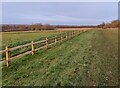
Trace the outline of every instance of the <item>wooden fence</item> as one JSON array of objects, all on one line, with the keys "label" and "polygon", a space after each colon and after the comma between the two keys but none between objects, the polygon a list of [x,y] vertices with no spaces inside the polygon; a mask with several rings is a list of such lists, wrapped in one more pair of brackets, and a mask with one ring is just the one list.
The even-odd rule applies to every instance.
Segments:
[{"label": "wooden fence", "polygon": [[[0,50],[0,54],[1,54],[5,53],[5,57],[2,62],[1,60],[0,63],[0,64],[4,62],[6,62],[6,64],[7,68],[10,64],[10,60],[14,59],[15,58],[23,56],[31,53],[33,56],[35,53],[35,52],[44,48],[48,48],[50,46],[54,44],[56,44],[60,42],[64,42],[62,41],[67,40],[75,36],[80,34],[81,32],[81,31],[73,31],[71,32],[70,32],[62,34],[59,35],[51,38],[47,38],[46,36],[46,39],[39,41],[36,42],[32,41],[30,42],[32,43],[29,43],[22,45],[11,48],[10,48],[6,46],[6,49],[1,51]],[[13,57],[11,57],[11,52],[17,50],[21,48],[27,47],[30,46],[31,46],[31,50],[25,52],[21,54],[19,54]],[[40,47],[35,49],[34,45],[35,46],[37,44],[41,44],[42,43],[46,43],[44,45],[40,46]],[[85,31],[82,31],[82,33],[83,32]]]}]

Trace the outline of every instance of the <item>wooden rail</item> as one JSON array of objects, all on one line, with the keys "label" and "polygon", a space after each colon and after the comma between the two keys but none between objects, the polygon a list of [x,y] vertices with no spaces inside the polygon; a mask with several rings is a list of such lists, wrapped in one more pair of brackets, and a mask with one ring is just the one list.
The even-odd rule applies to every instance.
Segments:
[{"label": "wooden rail", "polygon": [[[80,34],[82,32],[80,31],[74,31],[66,33],[50,38],[47,38],[47,36],[45,40],[37,41],[38,42],[31,41],[31,43],[29,43],[22,45],[12,48],[8,48],[6,45],[6,50],[4,50],[0,51],[0,54],[6,53],[5,54],[6,57],[4,58],[7,60],[0,61],[0,64],[4,62],[6,62],[6,64],[7,68],[10,64],[10,60],[14,59],[15,58],[23,56],[31,53],[33,55],[36,53],[34,52],[42,49],[46,47],[47,48],[52,45],[55,44],[59,43],[60,42],[64,42],[62,41],[67,40],[75,36]],[[10,52],[13,51],[26,47],[29,47],[27,46],[31,46],[31,50],[29,51],[27,51],[21,54],[17,55],[13,57],[10,57]],[[40,44],[42,43],[44,43],[46,44],[36,49],[35,50],[35,46],[33,45]]]}]

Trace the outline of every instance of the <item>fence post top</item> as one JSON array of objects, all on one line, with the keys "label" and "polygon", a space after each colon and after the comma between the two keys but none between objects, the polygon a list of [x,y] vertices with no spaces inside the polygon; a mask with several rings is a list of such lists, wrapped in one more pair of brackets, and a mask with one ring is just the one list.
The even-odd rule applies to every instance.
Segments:
[{"label": "fence post top", "polygon": [[8,48],[8,46],[6,46],[6,51]]},{"label": "fence post top", "polygon": [[47,36],[46,39],[47,40],[48,40]]}]

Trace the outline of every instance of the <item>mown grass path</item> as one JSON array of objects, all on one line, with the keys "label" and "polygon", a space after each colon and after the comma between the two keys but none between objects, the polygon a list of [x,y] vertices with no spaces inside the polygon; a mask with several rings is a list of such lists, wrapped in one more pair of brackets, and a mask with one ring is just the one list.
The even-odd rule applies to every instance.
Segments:
[{"label": "mown grass path", "polygon": [[117,79],[118,73],[118,67],[117,61],[118,63],[117,57],[118,59],[117,52],[117,42],[116,38],[110,38],[109,35],[113,35],[111,36],[116,37],[114,34],[108,31],[96,30],[93,30],[82,33],[80,35],[73,38],[64,42],[64,43],[57,44],[56,46],[49,47],[49,49],[45,49],[38,52],[33,56],[31,55],[27,55],[23,57],[12,60],[11,65],[8,69],[4,64],[2,70],[3,70],[3,74],[2,75],[3,79],[2,81],[4,86],[12,85],[35,86],[68,86],[66,85],[73,86],[99,86],[97,85],[108,86],[117,85],[118,81]]}]

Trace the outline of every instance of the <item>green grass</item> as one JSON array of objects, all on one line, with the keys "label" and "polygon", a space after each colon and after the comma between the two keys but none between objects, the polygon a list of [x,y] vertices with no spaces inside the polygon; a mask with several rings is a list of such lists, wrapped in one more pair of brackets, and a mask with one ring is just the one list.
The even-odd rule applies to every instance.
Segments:
[{"label": "green grass", "polygon": [[[58,30],[60,31],[56,30],[52,30],[48,31],[34,31],[24,32],[26,31],[22,32],[2,32],[2,44],[1,49],[4,50],[6,45],[7,46],[10,48],[20,45],[25,45],[23,44],[30,43],[32,41],[39,41],[45,39],[45,37],[49,37],[47,38],[54,37],[56,35],[57,35],[61,34],[66,33],[71,31],[62,31]],[[10,52],[10,57],[12,57],[27,51],[30,50],[31,50],[31,46],[27,47],[25,47],[21,49]],[[0,56],[0,61],[5,59],[5,53],[3,53],[2,55],[2,59]],[[38,47],[38,45],[35,46]]]},{"label": "green grass", "polygon": [[12,47],[20,45],[33,41],[42,40],[40,39],[45,39],[45,37],[47,37],[60,34],[67,32],[69,31],[60,31],[56,30],[52,30],[50,31],[38,31],[24,32],[2,32],[2,49],[5,49],[5,46]]},{"label": "green grass", "polygon": [[117,43],[118,45],[117,36],[117,31],[112,30],[112,31],[95,30],[91,30],[84,33],[81,33],[80,35],[73,38],[62,43],[57,44],[56,46],[52,46],[48,49],[44,49],[40,51],[36,52],[37,53],[33,56],[31,55],[27,55],[23,57],[19,58],[17,58],[11,61],[11,65],[8,69],[3,63],[2,72],[2,85],[5,86],[15,85],[18,86],[18,85],[23,86],[68,86],[66,85],[73,86],[114,86],[118,84],[118,60]]}]

